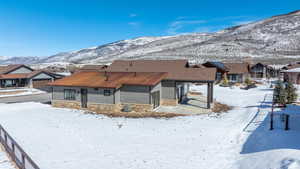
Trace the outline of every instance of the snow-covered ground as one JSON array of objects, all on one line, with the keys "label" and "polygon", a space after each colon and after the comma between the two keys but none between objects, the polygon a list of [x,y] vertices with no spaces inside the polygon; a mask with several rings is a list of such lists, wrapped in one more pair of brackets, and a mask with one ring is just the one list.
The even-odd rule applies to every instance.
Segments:
[{"label": "snow-covered ground", "polygon": [[46,92],[37,89],[31,88],[19,88],[17,89],[0,89],[0,98],[3,97],[8,97],[21,96],[28,95],[41,94]]},{"label": "snow-covered ground", "polygon": [[[215,87],[215,100],[234,106],[234,109],[219,116],[208,115],[181,117],[169,119],[155,119],[151,118],[141,119],[111,118],[100,115],[82,114],[83,111],[57,108],[37,103],[0,104],[0,122],[41,168],[46,169],[78,169],[85,168],[92,169],[105,168],[122,169],[126,168],[135,169],[173,169],[177,168],[184,169],[244,169],[294,169],[299,168],[300,156],[300,130],[291,126],[291,131],[284,131],[278,128],[273,131],[269,131],[267,115],[270,109],[270,101],[272,90],[264,86],[253,89],[246,90]],[[193,86],[193,90],[200,91],[205,94],[206,86]]]}]

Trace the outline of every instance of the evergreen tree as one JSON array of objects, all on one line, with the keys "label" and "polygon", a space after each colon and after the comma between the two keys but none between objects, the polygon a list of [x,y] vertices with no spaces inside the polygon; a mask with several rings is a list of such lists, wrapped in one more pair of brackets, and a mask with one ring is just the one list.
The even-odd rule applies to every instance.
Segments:
[{"label": "evergreen tree", "polygon": [[286,103],[286,91],[282,82],[280,81],[276,84],[273,95],[274,101],[274,103],[278,103],[282,105],[285,105]]},{"label": "evergreen tree", "polygon": [[290,104],[296,101],[297,100],[297,96],[296,89],[292,83],[290,82],[288,82],[286,86],[285,92],[286,90],[286,95],[287,103]]}]

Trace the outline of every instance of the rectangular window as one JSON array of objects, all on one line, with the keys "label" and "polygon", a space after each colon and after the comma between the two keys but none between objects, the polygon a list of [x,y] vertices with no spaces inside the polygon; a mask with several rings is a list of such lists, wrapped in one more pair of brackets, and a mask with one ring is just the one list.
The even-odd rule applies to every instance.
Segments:
[{"label": "rectangular window", "polygon": [[76,90],[74,89],[65,89],[64,92],[64,99],[67,100],[75,100],[76,99],[75,94],[76,96]]},{"label": "rectangular window", "polygon": [[111,95],[111,91],[109,90],[104,90],[104,96],[110,96]]}]

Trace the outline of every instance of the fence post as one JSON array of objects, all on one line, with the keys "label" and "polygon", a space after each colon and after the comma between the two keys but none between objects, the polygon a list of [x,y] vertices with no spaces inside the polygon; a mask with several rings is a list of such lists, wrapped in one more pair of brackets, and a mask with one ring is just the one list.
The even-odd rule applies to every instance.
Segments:
[{"label": "fence post", "polygon": [[287,113],[285,116],[285,130],[289,130],[289,115]]},{"label": "fence post", "polygon": [[270,117],[270,130],[273,130],[274,129],[273,124],[273,112],[271,112]]}]

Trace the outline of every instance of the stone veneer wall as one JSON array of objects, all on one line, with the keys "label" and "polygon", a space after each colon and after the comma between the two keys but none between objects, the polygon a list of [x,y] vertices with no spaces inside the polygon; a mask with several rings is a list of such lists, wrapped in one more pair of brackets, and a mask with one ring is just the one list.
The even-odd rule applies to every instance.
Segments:
[{"label": "stone veneer wall", "polygon": [[132,111],[138,112],[142,112],[151,111],[153,110],[153,105],[151,104],[122,104],[121,107],[126,106],[124,105],[129,105],[131,107]]},{"label": "stone veneer wall", "polygon": [[174,106],[178,105],[178,100],[176,99],[162,99],[161,101],[161,105],[166,106]]},{"label": "stone veneer wall", "polygon": [[81,103],[76,101],[59,100],[52,100],[51,104],[52,104],[53,107],[65,108],[80,109],[81,109]]},{"label": "stone veneer wall", "polygon": [[[98,113],[107,113],[120,112],[125,105],[130,105],[131,109],[136,112],[141,112],[152,111],[153,109],[153,105],[149,104],[104,104],[88,103],[88,107],[85,109]],[[81,108],[81,103],[76,101],[57,100],[52,100],[52,105],[53,107],[66,108],[79,109],[83,109],[85,108]]]}]

